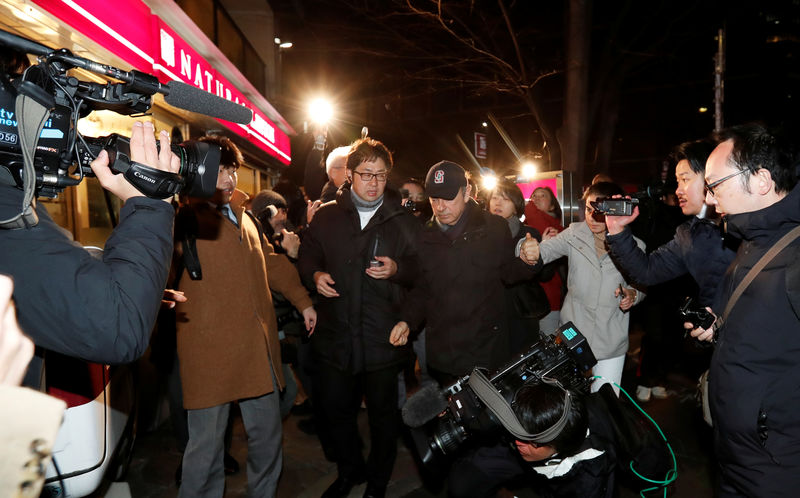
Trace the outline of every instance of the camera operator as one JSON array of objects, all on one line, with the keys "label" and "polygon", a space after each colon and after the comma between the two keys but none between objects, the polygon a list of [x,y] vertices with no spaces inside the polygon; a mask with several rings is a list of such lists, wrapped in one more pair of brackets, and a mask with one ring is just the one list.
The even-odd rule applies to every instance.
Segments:
[{"label": "camera operator", "polygon": [[258,193],[251,202],[252,211],[263,227],[265,235],[278,254],[285,254],[293,260],[297,260],[301,239],[295,232],[287,230],[287,221],[288,205],[284,197],[275,191],[267,189]]},{"label": "camera operator", "polygon": [[541,383],[527,384],[518,390],[511,405],[518,422],[527,433],[539,436],[536,441],[515,439],[513,447],[509,444],[477,448],[455,462],[448,478],[448,494],[452,497],[469,497],[490,496],[501,484],[513,481],[514,485],[532,487],[540,497],[610,497],[614,495],[617,458],[614,431],[600,397],[605,395],[597,393],[585,396],[565,389],[555,380],[544,379]]},{"label": "camera operator", "polygon": [[[174,210],[168,201],[147,198],[121,176],[110,172],[108,153],[104,151],[90,164],[101,185],[123,201],[119,223],[107,241],[102,260],[95,259],[52,220],[44,207],[33,202],[39,223],[26,228],[0,230],[0,272],[12,276],[15,284],[14,294],[20,325],[39,347],[90,361],[105,363],[123,363],[136,359],[145,351],[161,300],[172,251],[172,227]],[[178,173],[180,165],[179,158],[170,151],[168,132],[162,131],[159,137],[163,146],[158,151],[152,123],[135,122],[130,143],[132,160],[163,171]],[[19,189],[6,168],[0,167],[0,219],[7,220],[19,214],[25,193]],[[29,369],[25,384],[38,385],[41,367],[41,355],[36,355]]]},{"label": "camera operator", "polygon": [[671,155],[676,161],[675,174],[678,186],[675,192],[683,214],[692,218],[678,227],[673,239],[648,255],[635,244],[631,231],[624,228],[638,218],[639,210],[636,206],[631,216],[610,216],[606,218],[608,233],[606,239],[612,259],[637,282],[643,285],[655,285],[689,273],[697,282],[700,288],[699,305],[710,306],[714,303],[719,281],[735,255],[735,250],[725,245],[717,220],[709,216],[704,179],[706,162],[713,148],[713,143],[704,140],[680,144]]}]

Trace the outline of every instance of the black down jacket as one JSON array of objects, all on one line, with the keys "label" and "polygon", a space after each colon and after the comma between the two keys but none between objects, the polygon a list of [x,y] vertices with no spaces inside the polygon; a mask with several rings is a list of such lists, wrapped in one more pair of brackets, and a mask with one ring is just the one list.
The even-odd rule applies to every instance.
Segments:
[{"label": "black down jacket", "polygon": [[[389,343],[391,329],[400,319],[400,310],[406,293],[417,273],[416,251],[413,244],[415,235],[420,229],[419,224],[411,214],[402,208],[399,194],[387,188],[381,205],[362,231],[358,213],[351,199],[350,184],[345,184],[337,193],[337,200],[323,205],[317,213],[305,234],[299,253],[298,268],[304,283],[309,289],[316,289],[313,276],[318,271],[329,273],[334,281],[339,297],[327,298],[320,295],[317,304],[318,322],[311,340],[312,348],[317,358],[345,372],[357,373],[366,370],[372,371],[405,361],[409,354],[409,346],[395,347]],[[388,280],[372,279],[366,273],[376,240],[378,245],[377,256],[389,256],[397,263],[398,272]]]},{"label": "black down jacket", "polygon": [[506,310],[505,285],[533,278],[541,268],[541,261],[531,267],[515,256],[515,244],[506,221],[479,208],[477,204],[471,201],[462,215],[467,217],[465,231],[452,241],[442,232],[433,217],[420,232],[417,246],[422,274],[404,308],[404,318],[414,329],[426,319],[426,344],[428,365],[442,372],[456,376],[467,374],[476,366],[492,369],[498,368],[510,359],[509,326]]}]

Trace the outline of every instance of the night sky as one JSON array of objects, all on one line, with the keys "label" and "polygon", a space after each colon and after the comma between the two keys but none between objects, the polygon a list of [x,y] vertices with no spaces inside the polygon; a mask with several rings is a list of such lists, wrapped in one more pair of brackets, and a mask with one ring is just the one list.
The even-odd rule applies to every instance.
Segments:
[{"label": "night sky", "polygon": [[[468,78],[446,67],[465,52],[439,26],[407,11],[406,1],[295,1],[273,3],[279,37],[293,41],[294,47],[282,54],[283,93],[274,104],[300,134],[293,141],[293,165],[289,177],[298,178],[309,146],[309,136],[303,133],[306,101],[315,94],[328,94],[336,102],[337,116],[330,128],[329,141],[332,146],[344,145],[358,137],[361,126],[368,126],[372,137],[384,141],[395,154],[395,180],[410,176],[423,176],[429,166],[444,158],[469,166],[471,162],[457,144],[456,133],[471,147],[473,131],[486,131],[489,135],[489,157],[484,163],[503,175],[513,172],[516,161],[493,128],[480,127],[490,111],[500,120],[524,155],[542,152],[542,132],[521,97],[470,82],[491,79],[494,75],[479,64],[471,66],[472,75]],[[800,44],[800,0],[742,2],[609,1],[592,5],[588,88],[590,108],[615,91],[617,107],[608,172],[619,182],[643,184],[655,177],[672,147],[681,142],[704,137],[714,129],[713,101],[715,38],[718,29],[724,27],[727,35],[724,116],[726,126],[756,119],[775,125],[795,118],[798,110],[800,71],[796,58]],[[549,73],[533,89],[551,126],[560,129],[564,105],[567,2],[505,1],[512,27],[531,72]],[[515,57],[496,1],[446,2],[454,25],[462,22],[481,43],[504,58]],[[585,172],[588,178],[602,167],[595,159],[595,146],[601,129],[608,126],[607,112],[590,123]],[[431,3],[416,1],[412,5],[425,6]],[[561,169],[557,164],[545,169]]]}]

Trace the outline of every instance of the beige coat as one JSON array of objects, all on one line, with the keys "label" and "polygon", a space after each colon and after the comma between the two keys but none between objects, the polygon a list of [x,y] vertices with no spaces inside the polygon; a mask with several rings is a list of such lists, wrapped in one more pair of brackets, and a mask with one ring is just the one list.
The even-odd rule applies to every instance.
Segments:
[{"label": "beige coat", "polygon": [[[540,246],[542,262],[546,264],[563,256],[568,257],[568,273],[567,292],[561,311],[561,324],[571,321],[586,338],[595,356],[599,360],[617,357],[626,354],[628,346],[629,313],[621,311],[619,307],[620,299],[614,296],[615,289],[621,284],[626,287],[631,287],[617,268],[608,253],[598,258],[594,245],[593,235],[585,222],[574,222],[565,230],[552,239],[543,241]],[[638,304],[646,296],[639,287],[634,304]],[[634,238],[640,249],[645,250],[645,245],[641,240]]]},{"label": "beige coat", "polygon": [[[196,246],[202,269],[202,280],[192,281],[184,271],[179,288],[184,291],[188,301],[177,306],[177,343],[185,409],[197,409],[215,406],[235,400],[260,396],[274,391],[273,376],[284,386],[276,320],[270,292],[271,288],[287,297],[301,311],[312,304],[293,266],[285,256],[275,254],[267,240],[259,240],[259,233],[252,219],[244,213],[243,204],[248,196],[237,189],[230,204],[239,221],[239,230],[205,201],[194,203],[188,208],[195,211],[199,227]],[[176,242],[176,258],[180,247]]]}]

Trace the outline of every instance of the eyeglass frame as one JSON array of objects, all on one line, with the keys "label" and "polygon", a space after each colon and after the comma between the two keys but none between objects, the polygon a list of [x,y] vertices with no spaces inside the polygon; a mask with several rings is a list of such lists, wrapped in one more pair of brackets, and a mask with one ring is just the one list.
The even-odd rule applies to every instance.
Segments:
[{"label": "eyeglass frame", "polygon": [[[389,171],[381,173],[359,172],[354,169],[351,173],[358,174],[362,182],[368,183],[375,179],[380,183],[385,183],[388,179]],[[367,177],[365,180],[365,176]]]},{"label": "eyeglass frame", "polygon": [[724,182],[732,178],[742,174],[750,170],[743,169],[737,172],[726,176],[709,184],[710,183],[705,183],[704,187],[706,192],[710,194],[713,197],[715,197],[714,189]]}]

